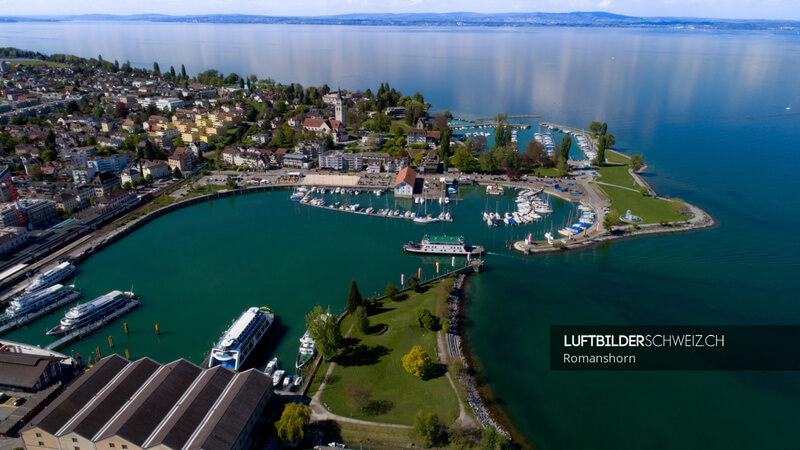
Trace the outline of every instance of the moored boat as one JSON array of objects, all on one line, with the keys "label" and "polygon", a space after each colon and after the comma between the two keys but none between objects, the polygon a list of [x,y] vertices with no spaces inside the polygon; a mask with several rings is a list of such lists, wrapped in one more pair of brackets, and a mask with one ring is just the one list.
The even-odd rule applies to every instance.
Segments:
[{"label": "moored boat", "polygon": [[425,235],[420,243],[411,242],[403,246],[403,250],[413,253],[442,254],[453,255],[466,255],[470,254],[479,255],[484,252],[483,246],[474,246],[466,245],[463,236],[430,236]]},{"label": "moored boat", "polygon": [[57,326],[48,331],[47,334],[53,336],[60,335],[77,330],[96,322],[105,320],[109,316],[124,308],[132,302],[138,305],[138,297],[132,292],[123,292],[114,290],[87,303],[78,305],[68,310],[64,317]]},{"label": "moored boat", "polygon": [[48,287],[60,282],[62,280],[72,274],[76,269],[74,265],[70,262],[63,262],[44,273],[38,275],[34,278],[29,286],[25,289],[25,293],[32,293]]},{"label": "moored boat", "polygon": [[237,371],[241,368],[243,363],[274,321],[274,315],[267,307],[251,307],[243,313],[223,335],[211,351],[209,363],[210,368],[219,365]]},{"label": "moored boat", "polygon": [[298,369],[302,367],[314,358],[313,357],[316,352],[316,348],[315,341],[310,335],[308,329],[301,338],[300,341],[300,345],[298,355],[296,361],[296,368]]}]

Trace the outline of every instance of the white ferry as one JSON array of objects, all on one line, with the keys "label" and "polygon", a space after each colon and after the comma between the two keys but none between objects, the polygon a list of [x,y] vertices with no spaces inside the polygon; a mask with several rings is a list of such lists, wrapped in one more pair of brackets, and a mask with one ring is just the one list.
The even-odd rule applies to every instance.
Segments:
[{"label": "white ferry", "polygon": [[298,369],[302,367],[310,361],[311,361],[313,357],[316,352],[315,340],[311,337],[308,330],[304,334],[300,340],[300,345],[298,354],[296,362],[296,368]]},{"label": "white ferry", "polygon": [[484,248],[481,246],[471,246],[465,245],[464,237],[446,236],[430,236],[425,235],[420,243],[411,242],[403,246],[403,250],[414,253],[440,254],[453,255],[469,255],[467,254],[478,255],[484,253]]},{"label": "white ferry", "polygon": [[243,363],[272,324],[274,320],[274,315],[267,307],[251,307],[241,315],[223,335],[219,341],[213,348],[210,355],[209,368],[220,366],[237,371],[241,368]]},{"label": "white ferry", "polygon": [[19,317],[38,312],[44,312],[52,305],[59,304],[63,304],[78,298],[81,296],[80,291],[75,291],[73,285],[65,286],[57,284],[50,287],[31,294],[24,294],[10,301],[10,305],[6,310],[5,316],[9,318]]},{"label": "white ferry", "polygon": [[56,284],[73,273],[76,269],[72,263],[68,262],[64,262],[42,274],[37,275],[33,280],[29,286],[25,289],[25,293],[32,293]]},{"label": "white ferry", "polygon": [[132,302],[138,305],[138,297],[132,292],[122,292],[118,290],[114,290],[87,303],[78,305],[70,309],[61,320],[59,325],[48,331],[46,335],[59,335],[74,331],[98,321],[102,321],[117,311],[127,306]]}]

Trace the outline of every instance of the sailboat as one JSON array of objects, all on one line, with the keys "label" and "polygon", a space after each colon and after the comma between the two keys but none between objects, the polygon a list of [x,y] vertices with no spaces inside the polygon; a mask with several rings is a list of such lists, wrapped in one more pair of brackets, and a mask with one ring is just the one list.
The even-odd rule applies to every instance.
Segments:
[{"label": "sailboat", "polygon": [[439,219],[437,218],[432,217],[431,215],[427,214],[427,200],[422,200],[425,204],[425,215],[423,216],[418,216],[413,219],[414,223],[424,225],[426,224],[439,222]]}]

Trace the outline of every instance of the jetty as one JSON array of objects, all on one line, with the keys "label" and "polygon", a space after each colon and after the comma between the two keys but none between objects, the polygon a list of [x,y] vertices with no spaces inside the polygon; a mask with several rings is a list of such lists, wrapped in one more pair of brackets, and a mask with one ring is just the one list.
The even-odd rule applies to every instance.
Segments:
[{"label": "jetty", "polygon": [[15,329],[23,326],[39,317],[47,314],[52,311],[61,307],[81,297],[82,295],[80,290],[76,290],[65,297],[51,304],[36,311],[17,317],[6,318],[0,322],[0,335],[4,334]]},{"label": "jetty", "polygon": [[[410,220],[417,218],[422,218],[426,216],[410,215],[405,214],[411,211],[401,212],[400,210],[382,209],[369,212],[360,208],[356,209],[352,209],[353,205],[341,205],[335,208],[333,205],[322,202],[322,198],[314,197],[310,195],[305,195],[299,202],[300,204],[323,209],[350,213],[368,216]],[[437,217],[436,219],[441,222],[453,222],[452,217],[448,218],[441,218]]]},{"label": "jetty", "polygon": [[[501,124],[494,122],[483,124],[465,125],[451,126],[450,129],[454,131],[468,130],[481,129],[492,128],[496,128]],[[532,127],[528,124],[517,124],[509,123],[505,124],[513,128],[524,129],[528,129]]]},{"label": "jetty", "polygon": [[69,333],[45,347],[46,350],[56,350],[67,345],[76,340],[80,339],[102,327],[140,305],[139,300],[131,299],[125,305],[99,320],[83,327],[70,333]]}]

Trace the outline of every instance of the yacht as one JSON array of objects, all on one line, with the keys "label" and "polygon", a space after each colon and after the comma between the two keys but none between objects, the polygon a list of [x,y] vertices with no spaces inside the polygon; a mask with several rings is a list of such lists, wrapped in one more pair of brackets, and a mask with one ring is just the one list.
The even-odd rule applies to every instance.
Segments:
[{"label": "yacht", "polygon": [[42,274],[37,275],[32,281],[30,285],[25,289],[25,293],[32,293],[56,284],[73,273],[76,269],[74,265],[70,262],[64,262],[59,264],[55,267]]},{"label": "yacht", "polygon": [[132,292],[122,292],[118,290],[114,290],[87,303],[78,305],[70,309],[65,315],[58,325],[47,332],[47,334],[52,336],[64,334],[84,327],[98,321],[103,321],[109,316],[113,315],[130,304],[138,305],[138,297]]},{"label": "yacht", "polygon": [[274,320],[274,315],[267,307],[251,307],[240,316],[223,335],[219,341],[212,349],[209,364],[209,368],[219,365],[239,372],[243,363],[270,327]]}]

